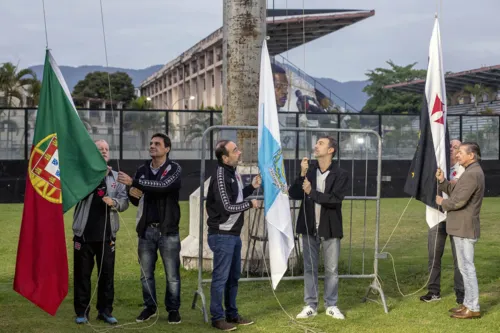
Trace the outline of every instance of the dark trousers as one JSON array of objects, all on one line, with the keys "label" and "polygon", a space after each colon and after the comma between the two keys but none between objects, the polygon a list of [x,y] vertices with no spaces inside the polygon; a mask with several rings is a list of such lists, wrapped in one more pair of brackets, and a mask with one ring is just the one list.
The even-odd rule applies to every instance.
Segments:
[{"label": "dark trousers", "polygon": [[74,308],[77,316],[87,316],[90,309],[89,305],[92,292],[91,285],[91,277],[95,262],[97,263],[97,273],[99,277],[97,297],[97,311],[112,314],[113,309],[114,291],[114,276],[115,254],[115,243],[110,241],[106,242],[95,242],[85,243],[75,240],[74,243]]},{"label": "dark trousers", "polygon": [[[236,304],[236,298],[238,290],[238,283],[241,273],[241,252],[242,244],[240,236],[221,234],[208,234],[208,244],[213,253],[213,267],[211,289],[210,311],[212,316],[212,322],[226,318],[236,318],[238,315],[238,310]],[[225,313],[222,305],[224,299]]]},{"label": "dark trousers", "polygon": [[160,232],[159,228],[153,227],[147,227],[144,237],[139,238],[138,250],[139,260],[141,268],[141,278],[144,306],[152,309],[156,309],[158,304],[156,293],[156,287],[154,274],[159,252],[162,259],[166,280],[165,306],[167,311],[178,311],[180,307],[180,292],[181,288],[180,273],[180,253],[181,247],[179,234],[171,234],[165,235]]},{"label": "dark trousers", "polygon": [[[448,234],[446,232],[446,222],[444,221],[430,229],[428,233],[428,268],[431,273],[427,291],[434,293],[440,293],[441,261],[443,255]],[[463,279],[458,266],[457,259],[453,237],[451,235],[450,237],[454,267],[454,288],[457,300],[463,300],[464,296],[464,288]]]}]

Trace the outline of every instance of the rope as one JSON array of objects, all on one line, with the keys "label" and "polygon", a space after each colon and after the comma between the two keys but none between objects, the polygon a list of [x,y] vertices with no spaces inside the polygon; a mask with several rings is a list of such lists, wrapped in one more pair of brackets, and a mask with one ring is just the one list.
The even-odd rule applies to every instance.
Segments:
[{"label": "rope", "polygon": [[[100,1],[101,22],[102,26],[103,40],[105,56],[106,66],[107,71],[108,87],[112,117],[112,129],[113,127],[112,136],[112,142],[114,142],[114,138],[115,134],[114,135],[115,123],[114,110],[111,85],[110,79],[109,66],[107,47],[105,28],[104,19],[103,7],[102,0],[98,0]],[[120,171],[120,167],[119,156],[116,160],[117,164],[117,168],[119,172]]]},{"label": "rope", "polygon": [[[107,72],[108,88],[112,117],[112,128],[113,126],[112,140],[114,143],[114,133],[115,123],[114,110],[110,78],[106,36],[105,29],[103,7],[102,0],[100,0],[100,11],[102,28],[104,49]],[[103,242],[103,246],[101,260],[96,286],[86,309],[86,313],[90,310],[90,306],[97,290],[102,272],[102,268],[104,257],[106,230],[108,222],[108,216],[107,212],[108,206],[106,206],[105,211],[106,216],[105,219]],[[136,322],[132,322],[119,325],[115,325],[110,328],[97,330],[95,325],[92,325],[88,320],[88,325],[96,332],[102,333],[103,332],[107,332],[114,329],[123,328],[127,326],[140,324]],[[139,330],[148,328],[154,326],[157,322],[159,318],[159,308],[157,303],[153,296],[149,283],[146,280],[146,283],[149,293],[155,304],[157,310],[156,315],[157,313],[156,320],[150,325],[139,329]],[[116,212],[126,228],[129,238],[133,239],[120,213],[116,209]],[[142,274],[146,277],[146,275],[143,269],[139,255],[136,253]],[[117,165],[118,171],[120,170],[119,157],[117,160]],[[136,240],[136,248],[138,248],[138,244]]]},{"label": "rope", "polygon": [[[405,294],[401,291],[397,275],[394,258],[390,252],[385,252],[391,257],[394,275],[398,290],[400,294],[404,297],[412,296],[424,289],[428,284],[433,270],[436,257],[437,240],[439,231],[438,223],[436,226],[436,235],[435,239],[434,248],[433,259],[430,272],[426,281],[424,285],[416,291],[409,294]],[[399,218],[397,223],[390,235],[387,241],[379,253],[384,253],[384,249],[386,248],[390,241],[394,233],[398,227],[409,205],[413,198],[412,196],[408,202],[401,215]]]},{"label": "rope", "polygon": [[[316,264],[318,271],[319,269],[319,263],[314,263],[312,259],[312,253],[310,241],[310,235],[309,231],[308,226],[307,216],[305,207],[306,203],[306,194],[303,190],[303,198],[302,203],[304,219],[305,227],[306,227],[307,241],[311,266],[314,276],[314,265]],[[306,60],[305,37],[305,0],[302,0],[302,26],[303,58],[303,71],[300,72],[305,74]],[[304,114],[306,123],[304,127],[305,151],[309,157],[309,151],[312,147],[312,140],[311,142],[311,146],[307,147],[308,140],[307,133],[307,125],[308,127],[307,117],[306,102],[304,99]],[[315,295],[319,305],[319,298],[317,281],[313,277],[313,287],[315,291]],[[305,272],[305,261],[304,263],[304,274]],[[305,237],[302,237],[303,242]],[[307,177],[307,170],[306,175]]]},{"label": "rope", "polygon": [[[321,331],[316,331],[307,326],[299,322],[285,310],[282,304],[277,296],[275,291],[273,288],[271,275],[268,268],[265,256],[265,254],[263,246],[260,247],[261,251],[261,256],[264,263],[265,271],[267,274],[268,279],[273,295],[281,309],[289,319],[291,323],[297,326],[298,326],[306,332],[317,333],[326,333]],[[257,188],[257,192],[256,196],[260,196],[261,187]],[[265,216],[264,218],[264,228],[268,228],[267,227],[265,223]],[[260,209],[264,209],[264,207],[260,207]],[[294,327],[292,326],[292,328],[296,328]]]},{"label": "rope", "polygon": [[[89,313],[87,312],[90,311],[90,307],[97,291],[98,291],[99,283],[101,276],[102,272],[102,268],[104,260],[104,253],[106,242],[106,233],[108,222],[108,213],[107,215],[108,206],[106,206],[105,210],[105,220],[103,238],[103,243],[101,259],[101,264],[99,268],[97,280],[95,284],[95,287],[88,304],[85,313]],[[142,323],[132,322],[118,325],[114,325],[103,329],[96,325],[92,325],[88,317],[88,326],[91,327],[94,332],[104,333],[114,329],[124,328],[130,330],[131,328],[125,328],[126,326],[137,325]],[[149,292],[157,309],[157,315],[154,322],[148,326],[139,328],[133,328],[135,330],[140,330],[148,328],[154,326],[157,322],[159,318],[159,307],[155,299],[153,298],[151,289],[148,282],[146,280],[146,284]],[[125,228],[130,239],[135,238],[135,243],[137,249],[138,247],[137,238],[133,237],[132,236],[127,225],[119,212],[115,208],[114,210],[122,223],[120,224],[126,227]],[[137,252],[134,252],[138,259],[140,266],[141,271],[144,276],[146,275],[141,264],[140,258]]]},{"label": "rope", "polygon": [[[96,329],[101,326],[92,325],[89,320],[88,326],[92,328],[94,332],[101,333],[109,332],[109,331],[117,329],[134,330],[144,330],[153,327],[158,322],[160,315],[159,307],[155,299],[153,298],[151,289],[149,283],[146,281],[147,288],[154,302],[157,309],[156,316],[155,320],[151,324],[147,326],[136,328],[128,328],[126,326],[139,325],[143,323],[131,322],[118,325],[114,325],[110,327],[102,329]],[[130,230],[124,220],[120,212],[116,211],[121,223],[121,226],[124,226],[127,233],[130,239],[136,239],[134,240],[137,249],[138,247],[137,237],[132,237]],[[138,259],[139,264],[141,271],[144,276],[146,275],[143,269],[140,258],[137,252],[134,252]],[[100,275],[99,273],[98,279],[96,283],[96,290],[98,285]],[[90,300],[89,307],[92,300]]]}]

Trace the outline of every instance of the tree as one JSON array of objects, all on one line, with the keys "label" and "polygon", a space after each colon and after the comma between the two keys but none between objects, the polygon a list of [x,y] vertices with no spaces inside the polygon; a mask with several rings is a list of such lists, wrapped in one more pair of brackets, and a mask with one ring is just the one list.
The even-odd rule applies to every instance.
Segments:
[{"label": "tree", "polygon": [[129,103],[129,108],[133,110],[144,110],[151,109],[153,106],[152,102],[145,97],[146,96],[142,96],[136,98]]},{"label": "tree", "polygon": [[[185,135],[185,140],[190,143],[196,139],[201,138],[204,132],[210,125],[210,113],[205,113],[201,114],[192,114],[186,126]],[[212,112],[213,116],[213,125],[222,125],[222,112]]]},{"label": "tree", "polygon": [[93,130],[92,129],[92,124],[90,120],[87,115],[88,111],[85,111],[77,110],[77,112],[82,122],[86,129],[89,134],[92,134]]},{"label": "tree", "polygon": [[479,113],[479,103],[483,101],[483,99],[484,95],[488,95],[489,98],[493,91],[493,89],[485,86],[481,84],[476,84],[474,85],[466,85],[464,88],[464,92],[468,93],[474,97],[474,104],[476,115],[480,114]]},{"label": "tree", "polygon": [[164,112],[146,111],[145,110],[151,109],[153,105],[144,95],[133,100],[129,104],[129,108],[133,110],[142,110],[140,111],[126,111],[124,115],[124,131],[135,131],[139,133],[140,141],[139,147],[137,147],[140,156],[148,139],[147,136],[149,130],[154,132],[161,129],[165,119]]},{"label": "tree", "polygon": [[14,106],[15,99],[19,100],[19,106],[22,102],[23,98],[23,91],[25,91],[26,87],[37,81],[35,73],[30,69],[18,69],[18,67],[9,62],[3,64],[0,68],[0,92],[2,92],[3,98],[3,102],[4,106],[10,107]]},{"label": "tree", "polygon": [[[494,90],[481,84],[476,84],[472,85],[466,85],[464,88],[464,94],[469,94],[474,97],[474,105],[476,116],[480,114],[479,111],[479,103],[483,101],[484,95],[490,96]],[[482,131],[480,131],[479,124],[479,117],[475,117],[476,123],[476,130],[474,133],[477,142],[479,142],[482,135]]]},{"label": "tree", "polygon": [[79,81],[75,86],[73,90],[73,96],[81,98],[96,98],[106,100],[110,100],[109,83],[111,86],[111,96],[114,101],[128,103],[134,98],[134,88],[131,77],[126,72],[117,72],[109,74],[109,82],[108,81],[108,73],[96,71],[87,74],[84,79]]},{"label": "tree", "polygon": [[[222,125],[222,106],[216,105],[215,107],[209,106],[204,109],[208,111],[213,111],[210,113],[202,113],[192,112],[188,121],[185,127],[185,131],[184,133],[186,141],[191,143],[196,139],[201,138],[204,132],[210,125],[210,114],[213,113],[213,125]],[[203,103],[199,110],[204,110]]]},{"label": "tree", "polygon": [[371,83],[362,90],[370,97],[361,112],[390,113],[419,113],[421,108],[422,96],[416,93],[398,92],[384,88],[384,86],[400,83],[410,82],[419,79],[425,79],[426,75],[426,70],[418,70],[414,69],[415,63],[410,64],[406,66],[398,66],[390,60],[386,62],[390,67],[389,69],[385,68],[377,68],[366,73]]},{"label": "tree", "polygon": [[[34,72],[30,69],[21,69],[9,62],[6,62],[0,68],[0,96],[3,97],[0,101],[0,106],[12,107],[17,106],[15,102],[17,100],[19,101],[18,105],[22,107],[23,96],[28,86],[29,86],[37,82]],[[18,133],[19,127],[15,121],[11,120],[11,113],[16,111],[7,110],[7,119],[2,121],[0,124],[1,128],[6,128],[7,131],[6,138],[8,148],[12,148],[13,132]],[[6,110],[1,110],[0,117],[4,112]]]},{"label": "tree", "polygon": [[29,97],[27,101],[27,106],[30,107],[34,107],[38,106],[40,97],[42,83],[39,81],[35,73],[33,73],[33,80],[26,90],[28,94]]}]

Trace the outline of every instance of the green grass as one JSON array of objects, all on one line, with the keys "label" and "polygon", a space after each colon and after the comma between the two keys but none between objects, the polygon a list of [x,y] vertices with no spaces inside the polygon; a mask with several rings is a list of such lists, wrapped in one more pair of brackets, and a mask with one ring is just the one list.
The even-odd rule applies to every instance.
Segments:
[{"label": "green grass", "polygon": [[[487,198],[484,202],[482,214],[482,236],[476,247],[476,266],[479,282],[481,310],[484,316],[480,320],[464,321],[449,319],[447,310],[454,305],[451,251],[448,244],[443,260],[442,285],[443,300],[428,304],[417,300],[426,290],[409,297],[402,297],[397,290],[391,260],[381,260],[379,272],[389,307],[389,314],[385,314],[381,306],[373,302],[360,303],[370,280],[340,280],[339,306],[346,316],[346,321],[337,321],[325,316],[323,306],[316,318],[302,323],[314,332],[500,332],[500,262],[498,254],[500,249],[498,219],[500,212],[499,199]],[[51,317],[12,290],[17,246],[22,210],[22,204],[0,204],[0,223],[1,227],[0,248],[0,332],[94,332],[91,327],[74,325],[72,278],[72,252],[71,213],[66,214],[66,229],[70,274],[70,291],[55,317]],[[410,205],[386,250],[394,256],[401,289],[405,293],[411,293],[422,287],[427,279],[427,228],[424,219],[424,205],[414,201]],[[121,324],[133,322],[141,310],[142,296],[136,252],[135,209],[131,208],[123,214],[125,223],[118,234],[115,285],[115,315]],[[239,310],[243,315],[256,320],[256,325],[238,328],[242,332],[305,332],[304,328],[291,321],[281,309],[267,282],[257,283],[240,283],[238,299]],[[182,324],[175,326],[168,326],[163,305],[165,286],[163,269],[159,263],[156,271],[158,296],[161,304],[159,321],[149,329],[152,321],[138,325],[131,325],[126,328],[145,329],[151,332],[175,331],[180,332],[203,332],[212,331],[208,325],[203,323],[201,312],[190,307],[197,280],[197,272],[182,270],[182,304],[181,308]],[[350,253],[352,258],[351,273],[361,273],[363,269],[362,259],[364,212],[364,202],[354,202],[351,221],[351,204],[345,203],[344,219],[345,235],[342,245],[340,273],[345,274],[349,269],[348,260]],[[381,206],[381,216],[380,245],[384,245],[408,201],[407,199],[383,199]],[[294,317],[303,305],[303,281],[282,281],[276,292],[277,297],[287,312]],[[366,250],[364,272],[369,274],[372,270],[375,212],[373,203],[367,203],[367,230],[365,242]],[[184,238],[188,232],[189,206],[185,201],[182,205],[181,233]],[[96,329],[110,328],[93,320],[96,315],[94,298],[90,317]],[[205,295],[209,296],[209,285],[204,286]],[[376,295],[370,295],[372,299],[379,300]]]}]

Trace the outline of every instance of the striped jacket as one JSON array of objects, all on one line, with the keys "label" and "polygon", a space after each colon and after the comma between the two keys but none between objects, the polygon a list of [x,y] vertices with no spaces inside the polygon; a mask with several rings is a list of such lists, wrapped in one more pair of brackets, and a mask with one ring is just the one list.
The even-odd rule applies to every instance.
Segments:
[{"label": "striped jacket", "polygon": [[147,226],[147,214],[148,210],[146,198],[152,197],[160,218],[160,230],[162,234],[175,233],[179,232],[180,211],[179,200],[179,191],[181,187],[181,174],[182,170],[179,164],[167,159],[154,178],[156,180],[150,180],[151,169],[150,168],[151,160],[146,161],[143,165],[139,167],[135,175],[132,186],[144,192],[140,200],[129,195],[130,202],[134,205],[138,207],[136,218],[136,230],[139,237],[143,237]]},{"label": "striped jacket", "polygon": [[208,234],[225,234],[240,235],[244,220],[242,213],[252,207],[251,202],[242,200],[254,192],[254,188],[251,184],[243,188],[240,175],[236,172],[236,168],[220,163],[219,163],[211,178],[206,201],[206,208],[208,216],[207,225],[208,223]]}]

